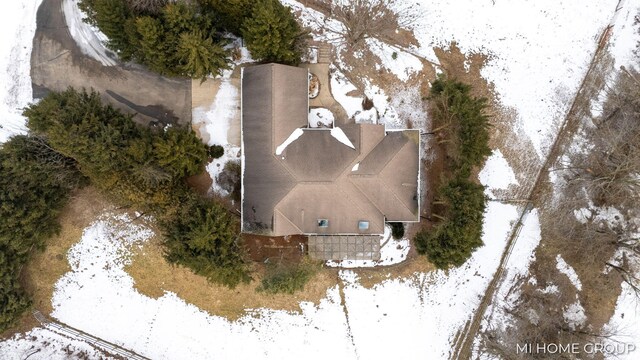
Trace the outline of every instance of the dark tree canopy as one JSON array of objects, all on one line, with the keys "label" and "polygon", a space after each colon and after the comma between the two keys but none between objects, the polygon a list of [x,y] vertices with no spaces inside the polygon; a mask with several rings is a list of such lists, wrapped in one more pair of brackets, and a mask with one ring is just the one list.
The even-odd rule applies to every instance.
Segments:
[{"label": "dark tree canopy", "polygon": [[163,226],[165,230],[165,254],[168,261],[189,267],[197,274],[207,277],[210,281],[232,287],[250,281],[249,269],[244,257],[244,253],[239,244],[239,223],[225,208],[218,204],[209,200],[191,198],[182,206],[177,216]]},{"label": "dark tree canopy", "polygon": [[88,22],[98,27],[108,38],[108,47],[116,52],[122,60],[138,62],[161,74],[171,76],[186,76],[203,79],[210,75],[217,75],[230,67],[230,52],[225,47],[230,33],[236,36],[245,36],[248,48],[258,60],[296,64],[300,61],[300,57],[305,38],[291,11],[276,0],[262,0],[258,2],[247,0],[208,0],[186,1],[150,0],[80,0],[79,7],[88,14]]},{"label": "dark tree canopy", "polygon": [[242,33],[247,47],[254,58],[267,62],[275,62],[296,65],[300,62],[300,59],[306,34],[298,24],[292,14],[290,9],[281,4],[278,0],[259,0],[254,3],[251,16],[244,21],[242,28]]},{"label": "dark tree canopy", "polygon": [[207,148],[189,129],[178,127],[171,127],[165,130],[154,130],[137,126],[133,121],[130,115],[126,115],[108,105],[102,105],[99,94],[95,92],[88,93],[70,89],[61,93],[51,93],[40,102],[27,108],[24,113],[28,120],[28,125],[32,132],[47,139],[51,146],[61,153],[77,162],[82,173],[89,178],[94,185],[114,196],[117,201],[139,207],[143,210],[156,210],[160,207],[165,209],[174,207],[184,178],[196,174],[203,169],[207,156]]},{"label": "dark tree canopy", "polygon": [[471,179],[472,169],[481,166],[487,156],[492,153],[488,144],[489,138],[489,122],[485,113],[486,99],[470,96],[471,87],[466,84],[441,76],[433,82],[429,99],[431,107],[433,123],[433,132],[436,136],[437,143],[443,147],[445,154],[445,170],[442,177],[442,185],[438,188],[432,208],[433,217],[440,219],[432,229],[423,229],[413,238],[418,252],[427,255],[430,261],[440,268],[462,265],[478,247],[482,246],[482,232],[483,216],[486,204],[483,186],[477,184]]},{"label": "dark tree canopy", "polygon": [[85,183],[83,176],[78,172],[74,161],[54,151],[44,139],[31,136],[15,136],[0,146],[0,206],[0,332],[11,326],[30,304],[29,296],[23,290],[19,281],[20,271],[27,261],[32,250],[41,248],[47,238],[53,235],[59,230],[58,215],[66,203],[70,192]]}]

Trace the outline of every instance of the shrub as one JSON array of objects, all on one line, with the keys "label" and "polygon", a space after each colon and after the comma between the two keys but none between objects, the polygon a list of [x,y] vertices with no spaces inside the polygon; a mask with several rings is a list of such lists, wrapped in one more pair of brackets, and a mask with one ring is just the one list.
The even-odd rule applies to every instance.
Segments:
[{"label": "shrub", "polygon": [[220,187],[226,191],[231,194],[231,198],[235,201],[241,201],[241,165],[236,161],[228,161],[225,165],[223,171],[219,174],[215,180]]},{"label": "shrub", "polygon": [[223,147],[219,145],[213,145],[208,147],[208,153],[209,157],[216,159],[222,157],[224,154],[224,147]]},{"label": "shrub", "polygon": [[191,197],[185,200],[178,213],[173,219],[162,224],[165,235],[164,247],[166,259],[170,262],[188,267],[198,274],[206,277],[209,281],[227,286],[232,288],[243,282],[245,283],[251,280],[244,250],[239,243],[239,222],[224,207],[210,200]]},{"label": "shrub", "polygon": [[388,224],[390,225],[392,232],[392,237],[395,239],[402,239],[404,236],[405,231],[404,228],[404,224],[401,222],[389,222]]},{"label": "shrub", "polygon": [[320,263],[312,261],[308,259],[306,259],[296,264],[284,264],[280,262],[276,264],[269,264],[267,267],[267,272],[256,290],[260,292],[265,292],[271,294],[283,293],[290,294],[303,290],[306,284],[318,271],[320,267]]},{"label": "shrub", "polygon": [[299,64],[307,35],[298,24],[290,9],[281,4],[279,0],[259,0],[254,3],[250,17],[244,20],[241,31],[248,49],[254,58],[267,62],[275,62],[293,65]]},{"label": "shrub", "polygon": [[362,105],[364,111],[369,110],[373,108],[374,106],[374,104],[372,100],[366,96],[363,98]]}]

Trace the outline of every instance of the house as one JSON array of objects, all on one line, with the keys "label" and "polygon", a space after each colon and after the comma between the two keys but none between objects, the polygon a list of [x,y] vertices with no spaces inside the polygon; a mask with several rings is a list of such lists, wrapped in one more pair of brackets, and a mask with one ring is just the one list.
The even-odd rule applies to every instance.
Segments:
[{"label": "house", "polygon": [[266,64],[244,68],[242,75],[242,225],[243,232],[275,236],[298,234],[333,235],[343,234],[358,235],[378,235],[384,233],[384,221],[419,221],[419,133],[415,130],[387,131],[383,125],[350,123],[345,119],[329,128],[311,128],[308,123],[309,111],[308,69],[276,64]]}]

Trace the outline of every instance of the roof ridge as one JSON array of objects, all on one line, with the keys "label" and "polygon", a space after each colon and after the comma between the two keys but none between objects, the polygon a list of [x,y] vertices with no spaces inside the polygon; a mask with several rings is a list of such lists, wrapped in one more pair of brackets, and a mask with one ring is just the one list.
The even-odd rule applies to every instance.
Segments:
[{"label": "roof ridge", "polygon": [[362,190],[358,184],[352,181],[350,177],[349,180],[349,182],[366,198],[367,198],[372,205],[381,213],[382,213],[385,218],[387,217],[377,204],[376,202],[372,200],[370,196],[368,196],[366,192]]},{"label": "roof ridge", "polygon": [[[343,187],[336,184],[335,183],[335,187],[339,189],[337,190],[342,193],[346,198],[348,198],[351,203],[360,211],[364,213],[365,212],[363,208],[358,204],[358,202],[353,200],[351,196],[345,191],[341,188]],[[384,213],[379,209],[375,203],[360,190],[358,186],[352,183],[349,179],[345,179],[348,183],[352,185],[356,190],[363,194],[376,209],[382,214],[384,219]]]},{"label": "roof ridge", "polygon": [[[297,225],[277,208],[277,203],[275,208],[274,206],[274,213],[276,212],[282,216],[286,221],[296,229],[298,230],[301,235],[302,233],[303,235],[304,231],[300,229]],[[282,202],[282,199],[281,200]]]},{"label": "roof ridge", "polygon": [[[403,207],[409,211],[409,213],[413,214],[413,212],[398,196],[394,190],[394,187],[389,185],[387,181],[385,181],[383,177],[379,177],[380,182],[384,183],[385,188],[389,189],[389,190],[394,197],[395,198],[403,205]],[[410,146],[411,141],[407,141],[403,146],[401,146],[397,153],[391,159],[395,159],[401,151],[405,149],[405,147]],[[378,175],[383,172],[386,168],[386,166],[390,161],[382,168],[382,169]],[[403,186],[402,183],[401,186]],[[418,186],[418,184],[415,185]]]},{"label": "roof ridge", "polygon": [[[393,148],[395,151],[392,156],[389,157],[380,168],[381,169],[374,174],[376,175],[383,171],[389,163],[391,160],[395,159],[400,151],[406,144],[406,143],[410,140],[405,138],[405,143],[401,146],[396,149],[395,147]],[[361,161],[361,162],[366,160],[377,147],[380,146],[385,139],[387,135],[387,131],[385,129],[385,134],[381,140],[373,147],[371,149]]]}]

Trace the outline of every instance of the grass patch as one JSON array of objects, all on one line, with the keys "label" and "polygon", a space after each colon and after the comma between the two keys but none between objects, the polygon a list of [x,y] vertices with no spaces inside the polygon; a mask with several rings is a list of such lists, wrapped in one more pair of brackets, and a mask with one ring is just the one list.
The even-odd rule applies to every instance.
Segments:
[{"label": "grass patch", "polygon": [[301,262],[293,264],[287,264],[280,262],[272,264],[268,264],[266,273],[261,282],[260,286],[257,287],[257,291],[272,294],[284,293],[285,294],[292,294],[304,290],[305,286],[314,275],[318,272],[322,263],[305,258]]}]

